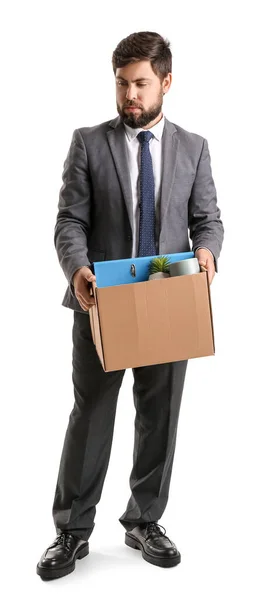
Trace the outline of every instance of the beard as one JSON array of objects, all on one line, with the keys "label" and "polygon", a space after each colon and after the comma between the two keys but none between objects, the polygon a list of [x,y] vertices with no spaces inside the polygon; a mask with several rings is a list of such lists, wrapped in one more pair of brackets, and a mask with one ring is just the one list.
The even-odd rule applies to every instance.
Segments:
[{"label": "beard", "polygon": [[[162,103],[163,93],[161,92],[158,98],[157,103],[153,104],[148,110],[144,110],[141,106],[133,102],[129,102],[121,107],[117,104],[117,110],[123,122],[127,125],[133,128],[141,128],[146,126],[156,118],[160,114],[162,107]],[[132,113],[127,114],[124,109],[129,107],[133,107],[140,108],[141,112],[139,115]]]}]

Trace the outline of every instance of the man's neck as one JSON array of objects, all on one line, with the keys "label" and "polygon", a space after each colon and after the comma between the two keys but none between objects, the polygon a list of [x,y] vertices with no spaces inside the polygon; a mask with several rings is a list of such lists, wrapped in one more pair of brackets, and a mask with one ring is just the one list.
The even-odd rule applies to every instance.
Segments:
[{"label": "man's neck", "polygon": [[163,113],[161,111],[158,116],[152,121],[150,123],[143,127],[141,128],[145,130],[150,129],[160,121],[163,117]]}]

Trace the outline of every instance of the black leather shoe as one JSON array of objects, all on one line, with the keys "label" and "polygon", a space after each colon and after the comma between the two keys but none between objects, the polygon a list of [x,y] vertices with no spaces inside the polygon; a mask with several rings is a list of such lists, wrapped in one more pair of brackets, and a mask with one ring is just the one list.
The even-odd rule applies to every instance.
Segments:
[{"label": "black leather shoe", "polygon": [[174,543],[165,535],[166,531],[163,527],[164,533],[160,529],[161,527],[155,522],[149,522],[149,523],[138,526],[129,531],[126,532],[125,537],[125,543],[132,548],[142,550],[142,556],[145,560],[154,565],[164,567],[172,567],[181,562],[181,556]]},{"label": "black leather shoe", "polygon": [[48,580],[58,578],[66,575],[72,572],[75,568],[75,560],[85,557],[89,552],[89,542],[79,538],[68,532],[61,532],[55,539],[52,545],[50,545],[41,557],[39,562],[37,565],[37,574],[40,575],[43,580]]}]

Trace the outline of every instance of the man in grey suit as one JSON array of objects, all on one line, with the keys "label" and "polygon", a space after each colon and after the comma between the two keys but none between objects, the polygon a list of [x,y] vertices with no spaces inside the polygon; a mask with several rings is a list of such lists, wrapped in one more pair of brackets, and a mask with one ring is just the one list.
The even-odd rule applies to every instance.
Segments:
[{"label": "man in grey suit", "polygon": [[[75,401],[66,432],[53,504],[53,517],[57,535],[54,541],[43,554],[37,566],[37,573],[45,580],[63,576],[74,570],[76,560],[89,554],[89,538],[93,530],[96,506],[100,499],[111,451],[117,400],[125,370],[104,373],[92,339],[88,310],[95,301],[89,290],[95,278],[92,265],[94,261],[120,259],[136,256],[190,251],[190,240],[199,262],[208,269],[210,284],[216,271],[224,233],[212,174],[207,140],[198,134],[191,133],[167,120],[162,111],[163,97],[170,89],[172,78],[172,57],[168,42],[155,32],[139,32],[129,36],[119,43],[113,54],[112,61],[116,84],[117,118],[95,126],[75,129],[64,167],[55,232],[55,244],[60,264],[68,281],[68,285],[62,304],[74,311],[73,334],[73,379]],[[180,562],[181,554],[162,526],[158,524],[167,504],[176,440],[178,420],[187,364],[186,360],[176,362],[133,368],[133,394],[136,411],[133,464],[130,480],[131,495],[125,511],[119,520],[125,530],[125,544],[141,551],[142,557],[153,565],[171,567]]]}]

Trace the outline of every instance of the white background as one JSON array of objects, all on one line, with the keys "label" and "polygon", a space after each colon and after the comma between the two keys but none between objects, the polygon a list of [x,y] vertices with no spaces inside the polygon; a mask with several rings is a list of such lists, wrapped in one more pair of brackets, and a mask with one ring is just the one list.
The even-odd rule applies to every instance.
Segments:
[{"label": "white background", "polygon": [[[205,600],[237,598],[258,599],[258,397],[258,266],[257,249],[258,215],[258,32],[254,2],[185,1],[169,2],[54,2],[6,2],[2,9],[1,28],[2,89],[1,96],[1,338],[2,346],[1,407],[2,419],[1,442],[1,587],[6,587],[4,597],[71,598],[72,594],[93,599],[109,595],[115,598],[158,597]],[[179,424],[177,444],[168,505],[160,522],[177,545],[182,555],[182,563],[174,569],[162,569],[144,562],[140,553],[124,546],[124,529],[118,521],[125,509],[130,493],[128,481],[132,463],[134,409],[132,395],[133,373],[127,369],[119,397],[111,459],[96,517],[88,557],[76,563],[74,574],[45,584],[36,574],[36,562],[55,536],[51,510],[63,440],[73,402],[71,373],[72,333],[72,311],[61,306],[67,283],[57,259],[53,238],[62,170],[74,129],[99,123],[116,116],[115,89],[111,61],[112,52],[120,40],[132,32],[142,30],[156,31],[170,39],[173,58],[173,83],[164,103],[164,112],[169,120],[208,139],[212,168],[225,230],[225,239],[217,273],[211,286],[216,346],[216,356],[189,361]]]}]

